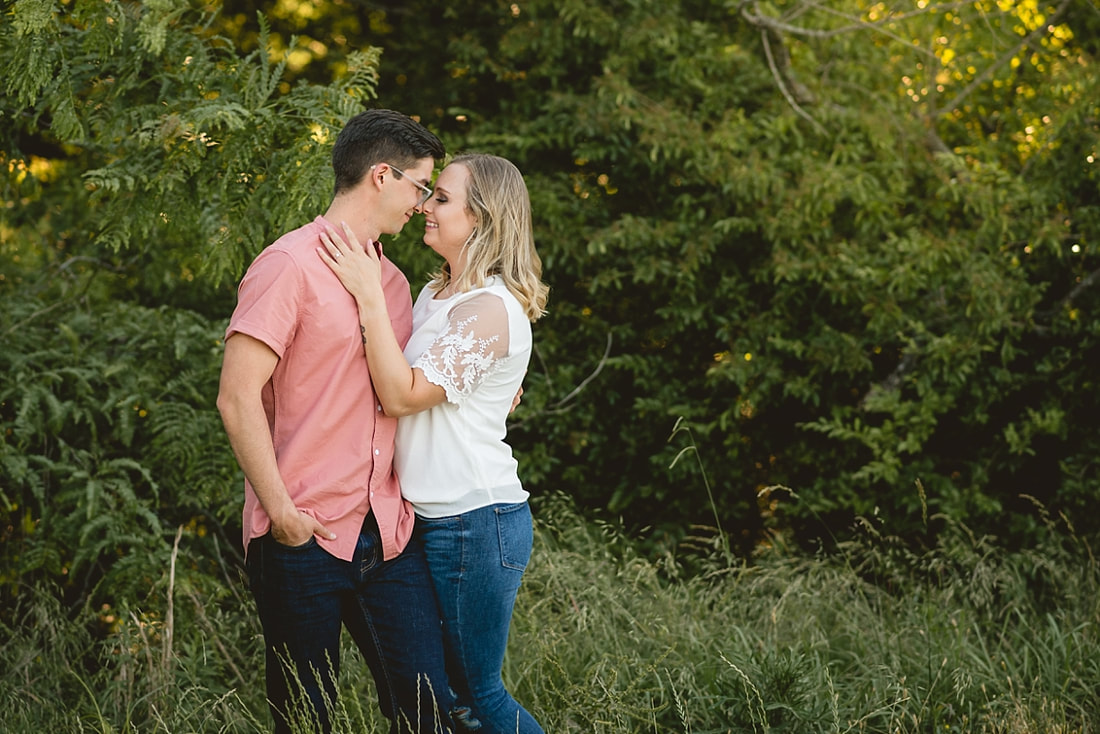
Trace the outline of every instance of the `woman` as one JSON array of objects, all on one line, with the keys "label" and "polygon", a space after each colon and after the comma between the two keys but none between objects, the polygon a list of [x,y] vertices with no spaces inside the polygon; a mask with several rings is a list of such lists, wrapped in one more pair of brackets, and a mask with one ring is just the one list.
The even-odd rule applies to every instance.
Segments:
[{"label": "woman", "polygon": [[510,447],[505,442],[507,417],[520,390],[532,350],[531,323],[543,314],[548,289],[541,281],[541,262],[534,248],[528,192],[518,169],[506,159],[482,154],[458,156],[440,173],[434,192],[422,207],[426,219],[424,240],[446,263],[419,295],[413,309],[413,333],[403,352],[393,334],[380,285],[379,258],[375,247],[362,248],[346,226],[342,237],[330,229],[319,252],[358,303],[364,348],[382,407],[388,415],[399,416],[395,465],[405,495],[417,512],[417,533],[422,537],[441,609],[449,675],[460,704],[471,709],[465,723],[483,733],[542,733],[541,728],[504,688],[501,673],[514,601],[532,548],[531,515]]}]

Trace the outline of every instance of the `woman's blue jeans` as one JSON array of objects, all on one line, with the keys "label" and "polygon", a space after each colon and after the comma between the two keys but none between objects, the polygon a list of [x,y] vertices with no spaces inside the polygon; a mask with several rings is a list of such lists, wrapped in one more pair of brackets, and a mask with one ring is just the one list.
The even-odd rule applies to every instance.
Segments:
[{"label": "woman's blue jeans", "polygon": [[532,518],[527,503],[493,505],[456,516],[440,518],[417,518],[416,537],[422,541],[442,614],[448,675],[457,696],[456,726],[484,734],[540,734],[544,731],[530,714],[517,703],[504,687],[501,674],[514,604],[523,574],[531,555],[533,539]]},{"label": "woman's blue jeans", "polygon": [[391,734],[449,732],[454,701],[446,678],[439,615],[422,547],[414,538],[399,557],[384,562],[379,534],[372,515],[367,515],[352,562],[341,561],[323,550],[313,539],[300,547],[281,546],[268,535],[250,542],[246,565],[265,637],[267,693],[277,732],[330,732],[337,691],[335,683],[339,671],[341,625],[346,626],[367,663],[376,684],[380,709],[391,722]]}]

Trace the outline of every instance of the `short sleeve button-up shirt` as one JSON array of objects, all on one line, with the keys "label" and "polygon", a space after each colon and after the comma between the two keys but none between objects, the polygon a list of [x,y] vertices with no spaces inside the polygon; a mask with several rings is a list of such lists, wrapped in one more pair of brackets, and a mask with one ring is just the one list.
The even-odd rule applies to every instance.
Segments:
[{"label": "short sleeve button-up shirt", "polygon": [[[372,508],[381,533],[385,559],[399,555],[412,533],[414,514],[403,498],[393,468],[396,419],[385,416],[375,395],[362,345],[357,304],[317,253],[325,220],[318,216],[314,221],[279,238],[261,252],[249,268],[238,289],[238,303],[226,331],[226,339],[239,332],[263,342],[280,358],[262,395],[280,474],[297,509],[313,516],[336,534],[336,540],[316,539],[331,554],[346,561],[352,558],[364,518]],[[393,263],[382,257],[383,285],[390,316],[399,344],[406,344],[412,329],[411,298],[407,279]],[[269,531],[270,521],[246,479],[243,525],[244,545]]]}]

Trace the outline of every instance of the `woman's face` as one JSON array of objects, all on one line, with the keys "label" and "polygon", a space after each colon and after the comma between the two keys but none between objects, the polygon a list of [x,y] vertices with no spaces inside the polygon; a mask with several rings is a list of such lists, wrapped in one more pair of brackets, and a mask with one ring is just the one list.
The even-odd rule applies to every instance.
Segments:
[{"label": "woman's face", "polygon": [[424,242],[449,262],[453,276],[461,272],[463,248],[474,228],[476,221],[475,216],[467,207],[467,185],[469,178],[469,170],[463,164],[450,164],[441,172],[436,182],[433,195],[423,206],[425,221]]}]

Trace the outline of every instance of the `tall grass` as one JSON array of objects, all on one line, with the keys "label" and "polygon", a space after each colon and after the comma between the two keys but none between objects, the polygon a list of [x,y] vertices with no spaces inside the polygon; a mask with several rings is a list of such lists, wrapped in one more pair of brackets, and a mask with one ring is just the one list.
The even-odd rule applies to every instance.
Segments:
[{"label": "tall grass", "polygon": [[[885,522],[866,522],[836,553],[808,555],[775,542],[749,562],[732,562],[716,530],[710,552],[692,559],[693,574],[683,573],[685,558],[643,556],[618,528],[585,520],[560,496],[536,502],[536,550],[518,601],[505,675],[511,690],[551,733],[706,732],[967,732],[1088,734],[1100,728],[1099,568],[1089,546],[1063,518],[1052,519],[1036,509],[1047,529],[1036,547],[1010,550],[948,518],[928,518],[941,526],[935,546],[918,551],[890,536]],[[229,576],[218,587],[196,582],[185,536],[179,547],[180,561],[164,608],[115,610],[107,621],[102,610],[89,609],[74,619],[47,590],[26,596],[20,624],[0,631],[0,719],[6,732],[260,732],[268,729],[258,625],[242,580]],[[348,644],[337,719],[341,732],[385,732],[368,674]]]}]

